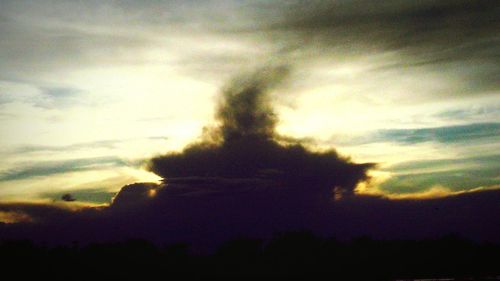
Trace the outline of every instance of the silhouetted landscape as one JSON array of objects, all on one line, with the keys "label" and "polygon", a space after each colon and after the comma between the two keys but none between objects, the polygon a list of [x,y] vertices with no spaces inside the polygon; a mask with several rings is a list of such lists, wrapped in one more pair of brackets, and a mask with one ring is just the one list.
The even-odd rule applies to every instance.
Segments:
[{"label": "silhouetted landscape", "polygon": [[219,246],[215,252],[202,254],[193,252],[189,245],[182,243],[159,246],[144,240],[130,240],[122,242],[103,243],[81,246],[76,243],[70,246],[49,247],[22,240],[14,241],[3,241],[0,245],[0,253],[2,265],[2,274],[14,274],[20,278],[31,277],[65,280],[103,278],[113,278],[143,280],[168,280],[172,278],[190,278],[217,277],[229,280],[252,279],[264,275],[287,278],[292,277],[304,277],[325,280],[390,280],[413,279],[434,279],[453,278],[450,280],[497,280],[500,273],[500,244],[476,243],[452,235],[433,240],[375,240],[365,237],[342,242],[332,238],[320,238],[307,231],[297,231],[277,234],[271,240],[239,239],[226,242]]}]

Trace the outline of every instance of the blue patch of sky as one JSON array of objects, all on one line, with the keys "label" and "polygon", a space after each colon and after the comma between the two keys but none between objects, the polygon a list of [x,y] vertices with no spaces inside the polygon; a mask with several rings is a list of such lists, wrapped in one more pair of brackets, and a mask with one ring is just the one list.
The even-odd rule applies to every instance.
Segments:
[{"label": "blue patch of sky", "polygon": [[[112,192],[106,189],[100,188],[93,189],[83,189],[71,190],[70,194],[76,201],[80,202],[99,203],[97,204],[104,203],[110,203],[112,199],[116,194],[116,192]],[[50,199],[54,201],[62,201],[61,197],[66,193],[59,191],[57,192],[51,192],[42,194],[42,197]]]},{"label": "blue patch of sky", "polygon": [[456,191],[469,190],[481,187],[485,188],[500,185],[500,174],[499,165],[492,167],[485,167],[466,169],[458,169],[450,171],[429,172],[427,173],[398,175],[388,180],[380,185],[381,190],[388,193],[396,193],[400,194],[409,193],[420,192],[428,190],[435,186],[443,186],[451,190]]},{"label": "blue patch of sky", "polygon": [[491,139],[492,140],[500,138],[500,123],[494,122],[477,123],[462,125],[445,126],[428,128],[406,129],[387,129],[379,130],[361,137],[354,138],[348,141],[334,142],[343,145],[358,145],[387,142],[405,145],[410,145],[427,142],[435,142],[448,144],[453,143],[461,143],[474,142]]},{"label": "blue patch of sky", "polygon": [[416,161],[411,161],[394,165],[386,170],[396,174],[380,186],[381,190],[391,193],[408,193],[424,191],[429,189],[437,185],[444,186],[455,191],[464,190],[468,190],[480,187],[488,187],[500,185],[500,154],[493,154],[484,156],[459,159],[447,159]]}]

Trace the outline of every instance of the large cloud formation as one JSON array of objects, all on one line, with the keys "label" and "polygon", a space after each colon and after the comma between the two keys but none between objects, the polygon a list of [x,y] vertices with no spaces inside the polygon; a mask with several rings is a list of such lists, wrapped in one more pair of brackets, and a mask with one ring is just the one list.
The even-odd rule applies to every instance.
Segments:
[{"label": "large cloud formation", "polygon": [[164,184],[157,186],[153,184],[136,184],[124,187],[115,198],[110,208],[112,213],[127,217],[129,224],[131,217],[139,217],[141,221],[152,219],[147,225],[157,227],[158,219],[169,234],[183,239],[196,240],[196,236],[205,233],[208,240],[222,240],[227,235],[263,235],[267,232],[300,228],[310,228],[332,204],[335,197],[350,197],[358,183],[368,179],[367,172],[374,164],[357,164],[339,156],[334,150],[319,152],[310,151],[298,141],[278,135],[274,130],[278,120],[271,106],[269,92],[286,79],[289,69],[284,65],[265,67],[247,75],[236,78],[224,88],[216,113],[217,126],[207,127],[201,140],[190,145],[181,152],[171,153],[151,159],[149,166],[151,170],[164,178]]},{"label": "large cloud formation", "polygon": [[205,139],[189,146],[182,153],[173,153],[151,159],[150,169],[164,178],[167,184],[185,183],[190,182],[194,185],[203,186],[203,181],[209,181],[212,186],[220,180],[221,185],[228,186],[227,182],[253,182],[254,187],[265,186],[271,189],[282,188],[288,192],[301,190],[308,194],[321,192],[325,197],[335,189],[347,195],[352,193],[357,183],[367,179],[366,172],[373,164],[355,164],[340,156],[333,150],[322,152],[311,152],[299,143],[276,134],[275,127],[278,120],[270,103],[268,92],[285,78],[289,70],[284,66],[262,68],[249,75],[232,81],[223,91],[216,115],[219,124],[216,128],[207,128]]}]

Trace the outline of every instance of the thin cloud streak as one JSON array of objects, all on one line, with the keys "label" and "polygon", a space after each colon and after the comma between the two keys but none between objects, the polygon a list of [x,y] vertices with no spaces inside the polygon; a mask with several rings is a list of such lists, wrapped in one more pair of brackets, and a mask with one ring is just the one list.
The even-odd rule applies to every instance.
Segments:
[{"label": "thin cloud streak", "polygon": [[47,176],[64,173],[102,169],[106,167],[113,167],[128,166],[131,164],[124,160],[114,157],[98,157],[94,158],[89,158],[75,159],[56,161],[45,161],[32,166],[28,166],[21,168],[4,171],[0,174],[0,181],[8,181],[25,179]]}]

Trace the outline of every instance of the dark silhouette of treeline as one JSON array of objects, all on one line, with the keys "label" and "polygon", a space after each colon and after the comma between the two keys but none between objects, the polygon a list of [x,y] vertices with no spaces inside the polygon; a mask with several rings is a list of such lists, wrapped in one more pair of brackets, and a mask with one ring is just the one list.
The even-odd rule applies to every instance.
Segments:
[{"label": "dark silhouette of treeline", "polygon": [[370,238],[360,238],[347,242],[340,242],[332,238],[326,239],[317,237],[309,232],[302,231],[279,234],[270,240],[240,239],[226,242],[211,254],[194,254],[188,244],[175,244],[160,247],[145,240],[131,240],[124,242],[93,244],[82,246],[77,245],[49,247],[35,244],[30,241],[3,241],[0,245],[0,255],[2,272],[0,278],[7,276],[40,278],[45,277],[55,280],[74,280],[112,278],[143,280],[166,280],[175,278],[194,279],[215,276],[219,279],[253,279],[265,275],[270,275],[276,278],[304,277],[333,280],[392,280],[424,278],[454,278],[454,280],[496,280],[500,274],[500,245],[474,242],[454,236],[447,236],[440,239],[415,241],[395,240],[374,240]]}]

